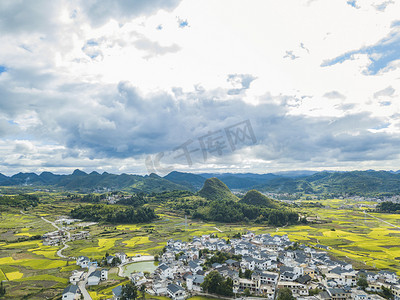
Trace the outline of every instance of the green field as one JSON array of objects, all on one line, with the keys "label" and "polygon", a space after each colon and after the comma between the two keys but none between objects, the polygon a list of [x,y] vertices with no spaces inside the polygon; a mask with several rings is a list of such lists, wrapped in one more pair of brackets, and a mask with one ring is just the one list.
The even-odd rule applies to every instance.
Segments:
[{"label": "green field", "polygon": [[[333,255],[352,262],[359,268],[381,268],[393,270],[400,274],[400,230],[365,214],[361,209],[339,209],[342,205],[356,204],[348,200],[333,199],[321,201],[325,208],[302,208],[303,202],[298,202],[301,212],[310,216],[317,216],[326,222],[321,224],[311,224],[283,227],[278,229],[252,224],[247,225],[208,223],[190,220],[185,227],[184,219],[161,205],[154,206],[160,219],[150,224],[118,225],[96,224],[83,229],[90,230],[90,239],[69,242],[70,247],[63,251],[64,255],[76,257],[82,254],[97,260],[107,253],[111,254],[122,251],[131,256],[139,254],[158,254],[170,238],[188,241],[194,236],[213,233],[221,237],[229,238],[236,233],[251,230],[257,233],[288,234],[291,240],[313,245],[318,243],[329,246]],[[56,253],[61,247],[43,246],[40,240],[16,241],[20,238],[26,238],[54,230],[52,226],[42,220],[41,215],[54,222],[61,215],[66,215],[75,203],[59,201],[57,194],[43,204],[22,213],[16,209],[10,209],[1,213],[0,234],[0,280],[8,280],[5,284],[9,299],[18,299],[28,295],[30,299],[55,299],[67,285],[71,271],[78,268],[74,262],[59,258]],[[111,296],[111,289],[125,281],[119,277],[115,268],[110,270],[110,281],[90,289],[94,300]],[[373,215],[395,225],[400,226],[400,215],[378,214]],[[76,228],[77,232],[84,228]],[[204,298],[193,298],[199,300]]]}]

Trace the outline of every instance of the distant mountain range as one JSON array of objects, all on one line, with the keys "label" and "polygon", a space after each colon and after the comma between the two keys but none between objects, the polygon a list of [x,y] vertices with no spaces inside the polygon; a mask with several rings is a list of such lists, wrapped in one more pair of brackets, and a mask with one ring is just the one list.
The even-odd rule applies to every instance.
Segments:
[{"label": "distant mountain range", "polygon": [[209,173],[197,174],[178,172],[174,171],[163,177],[153,174],[143,176],[137,175],[122,174],[118,175],[105,172],[101,174],[94,171],[88,174],[80,170],[75,170],[71,175],[57,175],[50,172],[44,172],[39,175],[32,173],[19,173],[12,176],[6,176],[0,173],[0,186],[21,186],[52,187],[75,191],[89,192],[99,190],[124,190],[132,192],[159,192],[175,190],[187,190],[195,192],[200,190],[208,178],[219,178],[229,189],[234,190],[248,191],[254,189],[262,192],[285,193],[296,193],[300,192],[314,194],[329,193],[366,194],[389,193],[400,193],[400,171],[377,171],[371,170],[365,171],[331,172],[326,171],[322,172],[300,171],[262,174],[244,173],[231,173],[215,174]]}]

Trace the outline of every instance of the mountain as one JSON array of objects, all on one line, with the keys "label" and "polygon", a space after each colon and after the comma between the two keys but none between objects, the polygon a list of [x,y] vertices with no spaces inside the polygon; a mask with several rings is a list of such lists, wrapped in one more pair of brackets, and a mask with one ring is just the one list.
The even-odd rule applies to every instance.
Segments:
[{"label": "mountain", "polygon": [[221,173],[219,174],[209,173],[198,174],[205,178],[210,178],[214,177],[219,179],[225,183],[230,189],[235,190],[247,190],[251,189],[255,186],[265,183],[275,178],[279,178],[279,176],[270,173],[266,174],[244,173]]},{"label": "mountain", "polygon": [[34,173],[21,173],[21,172],[12,176],[11,175],[11,179],[14,184],[21,185],[29,185],[33,184],[38,185],[46,183],[36,174]]},{"label": "mountain", "polygon": [[[196,174],[177,172],[172,172],[164,177],[153,174],[144,176],[138,175],[122,174],[118,175],[105,172],[101,174],[94,171],[88,174],[78,169],[69,175],[57,175],[50,172],[44,172],[39,175],[32,173],[19,173],[10,177],[0,173],[0,186],[28,185],[33,186],[51,186],[57,188],[74,191],[88,192],[106,190],[124,190],[134,192],[157,192],[177,190],[188,190],[194,192],[201,188],[199,194],[208,199],[228,199],[239,200],[231,193],[230,189],[250,190],[255,189],[262,192],[285,193],[298,193],[315,194],[328,193],[358,195],[400,194],[400,173],[391,171],[377,171],[371,170],[365,171],[335,172],[327,171],[314,173],[310,175],[299,176],[303,171],[295,172],[279,176],[274,174],[231,173],[215,174],[205,173],[200,175]],[[217,177],[209,177],[213,175]]]},{"label": "mountain", "polygon": [[262,194],[259,191],[255,190],[251,190],[246,193],[246,195],[238,202],[243,203],[258,206],[272,208],[276,208],[279,206],[277,201],[273,200]]},{"label": "mountain", "polygon": [[202,188],[197,194],[209,200],[230,200],[237,201],[239,200],[229,189],[222,181],[217,178],[213,177],[206,180]]},{"label": "mountain", "polygon": [[258,190],[266,192],[287,193],[294,193],[299,192],[310,193],[332,193],[356,195],[387,193],[400,193],[400,174],[393,173],[385,171],[361,171],[339,172],[329,172],[325,171],[316,173],[310,176],[306,176],[297,178],[277,178],[254,188]]},{"label": "mountain", "polygon": [[163,177],[166,179],[177,184],[182,185],[188,188],[193,191],[196,191],[201,189],[206,179],[206,178],[202,177],[202,176],[190,173],[186,173],[174,171]]},{"label": "mountain", "polygon": [[11,182],[11,181],[9,177],[5,175],[0,173],[0,186],[6,186],[12,183]]},{"label": "mountain", "polygon": [[39,176],[42,181],[47,184],[52,185],[56,184],[60,179],[62,175],[56,175],[50,172],[42,172]]}]

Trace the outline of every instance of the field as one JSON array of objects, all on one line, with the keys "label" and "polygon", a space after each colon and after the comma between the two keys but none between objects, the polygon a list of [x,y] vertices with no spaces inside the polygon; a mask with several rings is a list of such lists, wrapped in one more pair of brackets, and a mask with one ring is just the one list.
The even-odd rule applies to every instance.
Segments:
[{"label": "field", "polygon": [[[335,256],[353,262],[357,268],[382,268],[397,271],[400,275],[400,229],[375,218],[378,218],[400,227],[400,215],[394,215],[371,213],[372,217],[359,208],[341,209],[341,205],[355,205],[349,200],[332,199],[321,201],[325,208],[315,207],[301,208],[306,202],[299,201],[300,211],[310,216],[315,216],[327,222],[320,224],[309,224],[278,228],[269,228],[264,226],[208,223],[190,220],[185,225],[185,220],[161,205],[155,207],[160,219],[152,223],[129,225],[117,225],[97,224],[83,228],[91,233],[90,239],[69,242],[70,247],[63,251],[64,255],[72,257],[84,255],[94,259],[100,259],[107,253],[111,254],[122,251],[131,256],[139,254],[158,254],[170,238],[188,241],[194,236],[213,233],[221,237],[231,238],[234,233],[251,230],[257,233],[288,234],[291,240],[313,245],[320,244],[331,247],[330,253]],[[43,246],[40,240],[17,240],[22,238],[27,239],[55,229],[40,218],[44,216],[52,222],[60,216],[66,215],[75,203],[59,201],[57,195],[37,207],[23,212],[16,209],[10,209],[1,213],[0,220],[0,280],[6,280],[6,285],[8,299],[19,299],[26,295],[28,299],[56,299],[67,285],[72,270],[77,269],[74,260],[61,259],[56,253],[61,247]],[[113,280],[89,289],[93,299],[104,299],[111,296],[111,289],[123,283],[125,279],[118,277],[116,268],[112,268],[108,277]]]}]

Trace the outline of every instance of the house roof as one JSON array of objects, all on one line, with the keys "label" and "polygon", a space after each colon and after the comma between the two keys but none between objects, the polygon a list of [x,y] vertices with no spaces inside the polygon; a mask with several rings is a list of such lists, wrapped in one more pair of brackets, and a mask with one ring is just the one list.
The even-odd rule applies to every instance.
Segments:
[{"label": "house roof", "polygon": [[237,261],[232,259],[229,259],[225,261],[226,264],[231,265],[235,263],[237,263]]},{"label": "house roof", "polygon": [[172,283],[173,284],[169,284],[167,287],[168,290],[172,292],[171,293],[175,294],[177,292],[181,290],[185,290],[183,288],[177,285]]},{"label": "house roof", "polygon": [[163,271],[167,270],[169,267],[167,265],[163,264],[162,264],[157,267]]},{"label": "house roof", "polygon": [[194,269],[198,267],[198,264],[193,261],[189,261],[188,265],[189,265],[190,268]]},{"label": "house roof", "polygon": [[100,270],[96,270],[90,274],[89,277],[96,277],[100,278],[101,276],[101,271]]},{"label": "house roof", "polygon": [[302,284],[306,284],[308,282],[312,279],[309,275],[303,275],[296,279],[296,281]]},{"label": "house roof", "polygon": [[122,285],[118,286],[112,289],[112,293],[116,296],[118,297],[121,296],[122,292],[122,286],[120,286]]},{"label": "house roof", "polygon": [[201,275],[195,275],[194,280],[193,278],[193,282],[198,284],[202,284],[204,281],[205,276]]},{"label": "house roof", "polygon": [[63,292],[63,294],[70,293],[76,294],[79,289],[80,288],[76,285],[71,285],[67,287],[66,287]]}]

